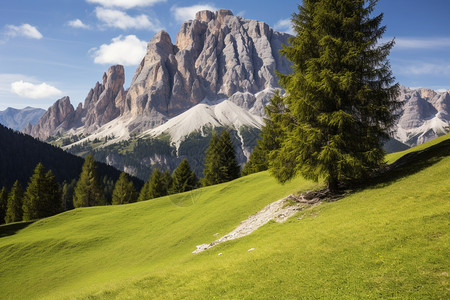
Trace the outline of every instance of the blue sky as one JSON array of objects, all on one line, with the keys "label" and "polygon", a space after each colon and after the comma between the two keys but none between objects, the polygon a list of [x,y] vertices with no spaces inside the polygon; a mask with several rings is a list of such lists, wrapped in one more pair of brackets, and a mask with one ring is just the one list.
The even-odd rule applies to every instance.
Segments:
[{"label": "blue sky", "polygon": [[[69,95],[73,105],[83,102],[85,97],[109,66],[118,63],[125,65],[126,78],[125,89],[129,86],[137,66],[145,52],[145,45],[157,31],[164,29],[169,33],[174,43],[182,21],[193,17],[196,10],[226,8],[243,17],[263,21],[280,31],[290,31],[289,20],[292,13],[297,11],[298,1],[287,0],[269,1],[256,0],[198,1],[152,0],[5,0],[0,7],[0,110],[10,107],[21,108],[28,106],[47,108],[59,98]],[[390,55],[391,65],[398,82],[408,87],[425,87],[435,89],[450,89],[450,29],[448,15],[450,11],[450,0],[380,0],[377,6],[377,13],[384,12],[384,23],[387,27],[386,39],[396,37],[397,44]]]}]

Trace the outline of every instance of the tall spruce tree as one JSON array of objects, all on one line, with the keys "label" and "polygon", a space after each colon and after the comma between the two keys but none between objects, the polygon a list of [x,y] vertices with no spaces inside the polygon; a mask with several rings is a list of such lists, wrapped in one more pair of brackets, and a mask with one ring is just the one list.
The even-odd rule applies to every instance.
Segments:
[{"label": "tall spruce tree", "polygon": [[23,201],[23,190],[19,182],[16,180],[12,187],[10,192],[8,196],[7,208],[6,212],[5,221],[6,223],[17,222],[22,220],[23,213],[22,209]]},{"label": "tall spruce tree", "polygon": [[129,180],[128,175],[124,172],[122,172],[119,177],[119,178],[116,183],[112,194],[112,205],[131,203],[136,202],[138,196],[133,184],[131,180]]},{"label": "tall spruce tree", "polygon": [[137,201],[142,201],[149,200],[149,183],[151,176],[147,182],[146,181],[140,191],[139,196]]},{"label": "tall spruce tree", "polygon": [[394,40],[384,43],[380,43],[386,28],[380,25],[384,14],[372,17],[377,0],[304,0],[297,14],[293,14],[292,22],[296,36],[290,39],[290,46],[284,46],[280,52],[293,63],[293,73],[289,75],[280,74],[280,84],[286,91],[284,102],[286,106],[286,119],[290,120],[290,126],[283,126],[285,136],[279,149],[270,152],[270,171],[281,182],[291,179],[298,173],[309,179],[317,180],[322,177],[326,182],[330,191],[336,191],[339,182],[363,177],[384,162],[383,142],[387,139],[397,116],[393,113],[402,105],[395,100],[398,90],[387,58],[394,44]]},{"label": "tall spruce tree", "polygon": [[265,107],[265,111],[268,118],[264,118],[265,124],[262,128],[260,136],[262,137],[258,141],[242,171],[242,175],[246,175],[267,170],[269,167],[269,152],[280,148],[284,135],[282,124],[284,126],[289,126],[289,119],[285,118],[286,107],[280,94],[280,90],[277,90],[274,96],[270,99],[270,103]]},{"label": "tall spruce tree", "polygon": [[191,169],[187,159],[183,159],[183,161],[179,165],[174,171],[172,175],[172,184],[170,190],[170,194],[174,194],[192,190],[198,187],[198,180],[195,174]]},{"label": "tall spruce tree", "polygon": [[95,162],[92,155],[88,154],[85,159],[80,176],[75,188],[74,193],[73,203],[75,208],[79,207],[94,206],[101,205],[105,205],[106,203],[104,192],[101,187],[98,180]]},{"label": "tall spruce tree", "polygon": [[62,192],[60,184],[57,181],[52,171],[49,169],[45,175],[45,193],[47,197],[46,202],[45,200],[46,207],[42,209],[42,213],[41,217],[45,217],[54,215],[60,213],[63,209],[62,196]]},{"label": "tall spruce tree", "polygon": [[2,224],[5,222],[6,210],[7,210],[8,194],[7,189],[4,187],[3,186],[0,190],[0,224]]}]

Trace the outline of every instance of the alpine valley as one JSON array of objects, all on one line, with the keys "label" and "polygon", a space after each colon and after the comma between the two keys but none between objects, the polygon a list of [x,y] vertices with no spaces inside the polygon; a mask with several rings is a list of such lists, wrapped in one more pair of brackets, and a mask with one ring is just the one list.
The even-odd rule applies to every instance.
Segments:
[{"label": "alpine valley", "polygon": [[[124,90],[125,74],[122,65],[111,66],[104,74],[101,83],[97,82],[89,92],[84,102],[74,108],[68,96],[57,100],[34,125],[29,124],[23,132],[58,146],[74,154],[82,156],[92,152],[95,159],[146,180],[154,168],[173,170],[185,157],[197,174],[201,176],[205,151],[213,130],[220,131],[228,128],[233,138],[239,163],[245,163],[257,141],[265,116],[264,107],[279,87],[276,72],[286,74],[291,72],[290,63],[278,53],[283,44],[288,44],[290,35],[275,31],[265,23],[236,16],[229,10],[199,11],[195,18],[182,24],[174,45],[165,30],[158,33],[148,42],[147,51],[138,68],[128,89]],[[425,89],[411,89],[402,86],[398,100],[405,102],[392,139],[386,146],[388,151],[401,150],[420,144],[444,134],[450,121],[450,91],[441,92]]]}]

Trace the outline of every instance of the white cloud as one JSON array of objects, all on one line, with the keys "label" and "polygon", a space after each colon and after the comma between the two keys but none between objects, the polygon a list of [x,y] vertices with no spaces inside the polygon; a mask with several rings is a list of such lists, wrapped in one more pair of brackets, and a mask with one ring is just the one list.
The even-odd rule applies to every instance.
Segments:
[{"label": "white cloud", "polygon": [[291,19],[289,18],[285,19],[282,19],[277,22],[274,26],[274,29],[278,31],[284,32],[289,34],[294,35],[295,33],[293,29]]},{"label": "white cloud", "polygon": [[139,64],[146,53],[146,47],[147,43],[138,39],[135,35],[129,35],[124,37],[120,36],[113,38],[111,44],[103,44],[98,48],[94,48],[90,50],[94,57],[94,62],[98,64],[121,64],[126,66],[135,65]]},{"label": "white cloud", "polygon": [[23,24],[19,26],[11,25],[7,25],[6,28],[7,28],[6,35],[10,37],[22,36],[25,37],[37,39],[41,39],[43,36],[37,29],[37,28],[29,24]]},{"label": "white cloud", "polygon": [[142,7],[151,6],[157,3],[162,2],[166,2],[166,0],[85,0],[89,3],[99,4],[105,7],[117,7],[125,9],[128,9],[136,7]]},{"label": "white cloud", "polygon": [[194,19],[197,12],[199,11],[206,10],[215,11],[218,9],[212,4],[199,4],[195,5],[186,7],[179,7],[175,5],[171,7],[171,11],[175,18],[178,22],[182,23],[188,20],[192,20]]},{"label": "white cloud", "polygon": [[119,10],[110,9],[106,9],[98,6],[95,10],[96,15],[99,20],[103,22],[105,26],[110,27],[119,28],[125,30],[130,28],[139,29],[146,29],[154,31],[158,31],[162,29],[162,27],[159,20],[155,18],[152,22],[147,16],[143,14],[135,17],[130,16],[124,12]]},{"label": "white cloud", "polygon": [[22,97],[36,99],[47,98],[60,95],[63,93],[60,90],[52,86],[45,83],[46,82],[39,84],[35,84],[21,80],[11,83],[11,92],[12,92]]},{"label": "white cloud", "polygon": [[446,48],[450,47],[450,38],[446,37],[428,38],[401,38],[395,38],[395,48],[410,49],[433,49]]},{"label": "white cloud", "polygon": [[74,19],[76,20],[72,20],[67,23],[70,26],[74,28],[88,29],[91,27],[85,24],[79,19]]}]

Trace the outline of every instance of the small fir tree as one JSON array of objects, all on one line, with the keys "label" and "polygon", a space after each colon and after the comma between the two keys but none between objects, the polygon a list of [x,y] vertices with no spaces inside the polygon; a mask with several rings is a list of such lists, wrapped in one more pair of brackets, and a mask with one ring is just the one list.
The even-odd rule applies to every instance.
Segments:
[{"label": "small fir tree", "polygon": [[221,173],[220,162],[219,136],[215,130],[214,130],[208,147],[206,151],[204,167],[203,173],[202,184],[204,186],[208,186],[216,184],[222,182],[221,179],[223,177]]},{"label": "small fir tree", "polygon": [[160,197],[164,196],[168,194],[168,188],[163,173],[160,172],[159,169],[155,169],[152,174],[149,181],[148,191],[148,195],[149,199],[157,198]]},{"label": "small fir tree", "polygon": [[63,209],[62,196],[62,192],[60,184],[57,181],[52,171],[49,169],[45,175],[45,194],[47,198],[45,202],[47,207],[42,211],[41,217],[45,217],[54,215],[60,213]]},{"label": "small fir tree", "polygon": [[68,211],[66,210],[70,210],[74,208],[73,203],[73,199],[74,191],[77,181],[78,180],[74,179],[69,183],[65,182],[63,183],[62,194],[63,210]]},{"label": "small fir tree", "polygon": [[236,156],[233,144],[229,130],[224,130],[221,134],[219,139],[218,146],[220,150],[220,165],[222,176],[222,182],[225,182],[233,180],[239,177],[241,172],[239,164],[237,162]]},{"label": "small fir tree", "polygon": [[181,193],[187,191],[192,190],[198,187],[198,180],[195,174],[191,169],[187,159],[183,159],[183,160],[179,165],[174,171],[172,175],[172,184],[170,190],[171,194]]},{"label": "small fir tree", "polygon": [[363,177],[382,164],[384,160],[383,142],[387,139],[397,117],[393,112],[397,111],[401,104],[395,100],[398,90],[387,58],[394,42],[379,43],[386,28],[380,25],[384,15],[372,16],[377,0],[304,0],[297,14],[293,14],[292,22],[296,36],[290,39],[290,46],[284,46],[280,53],[292,62],[293,73],[289,75],[280,74],[280,85],[287,91],[283,101],[286,106],[285,119],[291,120],[289,126],[282,126],[284,137],[279,149],[270,152],[270,171],[279,181],[284,182],[300,174],[306,178],[316,180],[323,177],[332,193],[337,190],[339,182]]},{"label": "small fir tree", "polygon": [[148,181],[144,183],[143,187],[141,189],[139,194],[138,201],[142,201],[149,200],[149,183],[151,176]]},{"label": "small fir tree", "polygon": [[119,178],[116,183],[112,195],[112,204],[114,205],[121,204],[132,203],[137,201],[137,193],[131,180],[129,180],[128,175],[124,172],[122,172],[119,177]]},{"label": "small fir tree", "polygon": [[106,203],[104,192],[101,187],[98,180],[95,162],[92,155],[89,154],[85,159],[80,176],[75,188],[73,202],[75,208],[79,207],[94,206],[101,205],[105,205]]},{"label": "small fir tree", "polygon": [[23,201],[23,190],[19,182],[16,180],[12,187],[10,192],[8,196],[7,209],[6,213],[5,220],[6,223],[17,222],[22,220],[23,213],[22,209]]},{"label": "small fir tree", "polygon": [[6,188],[4,187],[3,186],[0,190],[0,224],[3,224],[5,221],[6,213],[7,209],[8,197],[8,193]]}]

